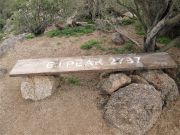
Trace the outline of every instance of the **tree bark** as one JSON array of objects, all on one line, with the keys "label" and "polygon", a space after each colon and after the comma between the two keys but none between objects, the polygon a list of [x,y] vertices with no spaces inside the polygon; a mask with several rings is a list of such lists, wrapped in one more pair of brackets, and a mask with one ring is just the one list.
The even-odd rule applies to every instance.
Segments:
[{"label": "tree bark", "polygon": [[157,48],[156,43],[156,37],[154,37],[152,38],[147,40],[147,38],[145,38],[145,39],[144,43],[145,41],[144,46],[144,51],[147,52],[154,52],[156,49]]},{"label": "tree bark", "polygon": [[147,52],[154,52],[156,48],[156,38],[158,34],[165,26],[165,18],[163,19],[155,26],[150,30],[149,31],[146,36],[144,42],[144,51]]},{"label": "tree bark", "polygon": [[156,47],[156,38],[159,33],[165,26],[170,25],[176,24],[180,19],[180,15],[179,14],[174,17],[170,19],[168,17],[164,17],[161,21],[158,22],[156,26],[155,26],[150,30],[151,31],[147,33],[144,43],[144,51],[147,52],[151,52],[155,51]]}]

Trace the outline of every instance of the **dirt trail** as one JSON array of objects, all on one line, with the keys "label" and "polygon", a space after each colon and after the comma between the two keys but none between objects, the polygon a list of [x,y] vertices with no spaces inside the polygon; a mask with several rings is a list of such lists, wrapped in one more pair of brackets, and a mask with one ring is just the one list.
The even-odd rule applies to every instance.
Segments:
[{"label": "dirt trail", "polygon": [[[20,92],[20,78],[11,78],[7,75],[3,78],[0,79],[0,135],[112,135],[111,131],[105,122],[102,117],[101,110],[98,110],[97,105],[97,100],[99,96],[99,92],[96,86],[99,80],[98,74],[94,73],[86,74],[76,74],[76,76],[80,78],[81,82],[80,86],[76,86],[63,83],[56,93],[52,96],[44,100],[37,102],[27,101],[22,98]],[[105,54],[107,53],[100,50],[96,50],[84,51],[80,49],[80,45],[86,41],[93,39],[97,39],[105,41],[104,47],[114,47],[110,40],[110,35],[101,34],[98,32],[85,36],[65,38],[66,37],[59,38],[55,38],[39,37],[31,40],[27,40],[17,44],[2,58],[0,60],[0,64],[8,68],[9,71],[16,62],[17,60],[22,59],[30,58],[61,57],[71,56],[90,55]],[[157,125],[152,129],[148,135],[172,135],[168,133],[177,133],[176,131],[179,131],[180,123],[180,99],[175,104],[165,110]],[[175,129],[176,132],[171,132],[170,129]]]},{"label": "dirt trail", "polygon": [[[107,126],[102,118],[101,111],[97,109],[97,99],[99,95],[98,91],[96,87],[98,76],[97,74],[81,74],[77,75],[81,81],[81,86],[75,86],[67,84],[63,84],[53,96],[45,100],[38,102],[26,101],[22,99],[20,92],[20,78],[9,78],[7,74],[6,78],[0,79],[0,87],[0,135],[51,135],[49,134],[58,135],[111,135],[111,131]],[[88,51],[83,51],[79,49],[81,44],[91,39],[96,39],[98,33],[95,33],[88,36],[65,38],[51,38],[41,37],[31,40],[16,44],[14,48],[13,48],[0,60],[0,64],[4,65],[9,71],[18,59],[34,58],[53,57],[69,56],[90,55],[101,54],[101,52]]]}]

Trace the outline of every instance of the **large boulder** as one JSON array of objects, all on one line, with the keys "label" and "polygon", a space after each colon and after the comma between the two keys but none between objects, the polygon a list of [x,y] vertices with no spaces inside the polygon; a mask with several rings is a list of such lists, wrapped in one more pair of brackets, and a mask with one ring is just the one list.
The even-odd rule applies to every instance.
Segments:
[{"label": "large boulder", "polygon": [[24,39],[27,34],[25,32],[24,34],[16,35],[12,35],[8,38],[3,41],[0,46],[0,57],[4,54],[11,48],[19,41]]},{"label": "large boulder", "polygon": [[122,45],[123,44],[127,41],[129,40],[121,34],[117,32],[115,33],[113,33],[112,38],[113,43],[115,43],[117,45]]},{"label": "large boulder", "polygon": [[113,127],[114,127],[115,134],[120,135],[144,135],[156,122],[161,113],[162,109],[162,101],[160,93],[156,90],[153,86],[144,84],[132,84],[128,86],[120,89],[111,96],[110,99],[105,107],[104,117],[107,122]]},{"label": "large boulder", "polygon": [[34,76],[32,77],[25,77],[22,79],[21,88],[22,97],[26,99],[30,99],[35,101],[43,99],[52,95],[52,93],[56,90],[59,85],[59,79],[53,76]]},{"label": "large boulder", "polygon": [[126,74],[121,73],[119,74],[111,74],[107,79],[103,80],[102,85],[101,83],[102,87],[101,85],[101,90],[107,92],[105,93],[111,94],[115,91],[124,86],[131,83],[131,78],[126,75]]},{"label": "large boulder", "polygon": [[165,102],[172,101],[176,99],[179,95],[179,93],[178,88],[174,80],[171,78],[166,74],[160,70],[151,70],[147,71],[141,72],[138,74],[145,79],[151,84],[158,90],[161,92],[162,97]]}]

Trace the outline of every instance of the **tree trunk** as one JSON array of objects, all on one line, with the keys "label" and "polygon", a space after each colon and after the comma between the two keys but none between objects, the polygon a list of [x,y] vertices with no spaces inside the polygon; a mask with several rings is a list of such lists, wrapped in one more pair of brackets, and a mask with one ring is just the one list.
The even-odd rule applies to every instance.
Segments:
[{"label": "tree trunk", "polygon": [[156,42],[156,37],[154,37],[152,38],[147,40],[147,38],[144,38],[144,51],[147,52],[153,52],[157,49]]},{"label": "tree trunk", "polygon": [[155,26],[148,30],[148,34],[147,32],[145,39],[144,37],[144,51],[147,52],[154,52],[156,49],[156,39],[159,33],[165,26],[165,24],[166,18],[163,18],[162,20],[158,22]]}]

